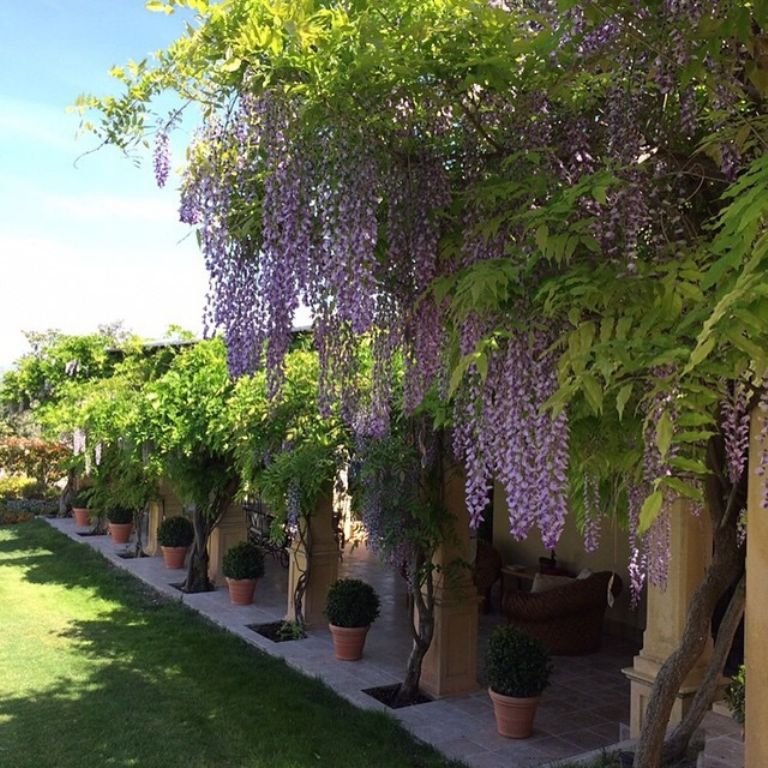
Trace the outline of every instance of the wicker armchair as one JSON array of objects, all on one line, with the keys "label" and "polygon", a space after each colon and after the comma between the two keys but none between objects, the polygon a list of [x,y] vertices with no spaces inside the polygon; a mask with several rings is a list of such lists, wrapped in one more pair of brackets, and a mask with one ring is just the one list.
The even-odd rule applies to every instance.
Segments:
[{"label": "wicker armchair", "polygon": [[610,578],[614,576],[611,591],[615,597],[621,592],[622,582],[619,576],[608,571],[593,574],[585,579],[575,579],[570,583],[543,592],[531,593],[514,590],[506,590],[502,608],[509,622],[542,641],[551,653],[558,655],[575,655],[595,652],[600,649],[604,615],[608,601],[607,597]]}]

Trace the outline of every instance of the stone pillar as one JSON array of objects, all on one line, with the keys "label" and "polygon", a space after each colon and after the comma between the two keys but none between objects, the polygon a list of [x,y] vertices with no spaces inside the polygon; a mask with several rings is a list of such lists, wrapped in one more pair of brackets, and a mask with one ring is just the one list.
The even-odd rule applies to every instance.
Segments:
[{"label": "stone pillar", "polygon": [[[309,552],[301,537],[296,535],[289,551],[289,566],[287,607],[286,620],[293,621],[295,617],[294,602],[294,594],[296,585],[309,564],[309,576],[302,604],[304,621],[307,628],[328,625],[324,613],[329,588],[338,578],[338,568],[340,553],[333,525],[333,506],[332,495],[330,491],[318,499],[314,512],[310,517],[308,535]],[[307,521],[303,518],[300,525],[307,526]]]},{"label": "stone pillar", "polygon": [[221,519],[210,535],[208,544],[209,562],[209,577],[216,586],[220,586],[226,583],[222,570],[223,560],[225,554],[232,546],[247,539],[247,524],[245,515],[239,503],[233,503],[224,513]]},{"label": "stone pillar", "polygon": [[752,413],[749,450],[748,523],[746,570],[745,645],[746,680],[745,739],[745,766],[768,766],[768,667],[765,662],[768,632],[768,512],[762,506],[768,476],[756,474],[758,469],[764,467],[763,446],[761,432],[767,415],[756,408]]},{"label": "stone pillar", "polygon": [[[648,586],[647,617],[642,650],[634,659],[633,667],[623,670],[631,685],[630,738],[637,738],[640,733],[650,692],[661,665],[679,645],[685,624],[690,597],[703,579],[706,569],[711,561],[712,535],[709,516],[703,512],[698,518],[691,515],[689,503],[679,499],[673,505],[671,512],[671,548],[668,581],[665,591]],[[710,638],[707,648],[680,688],[670,718],[670,726],[681,721],[703,677],[712,647]]]},{"label": "stone pillar", "polygon": [[147,541],[144,550],[148,555],[160,555],[160,550],[157,535],[159,525],[164,518],[185,514],[183,504],[167,480],[161,479],[158,486],[159,498],[149,503],[148,514],[148,528]]},{"label": "stone pillar", "polygon": [[423,661],[421,688],[432,697],[443,697],[468,693],[478,689],[477,674],[477,644],[479,599],[469,568],[450,566],[458,561],[465,563],[470,562],[470,529],[464,494],[464,480],[458,467],[453,467],[447,473],[445,491],[445,503],[455,528],[450,539],[440,547],[434,558],[435,564],[444,569],[436,574],[434,635],[432,643]]},{"label": "stone pillar", "polygon": [[158,540],[157,538],[158,528],[164,517],[162,500],[156,500],[150,502],[148,506],[148,527],[147,540],[144,549],[145,553],[152,556],[158,555],[160,551]]}]

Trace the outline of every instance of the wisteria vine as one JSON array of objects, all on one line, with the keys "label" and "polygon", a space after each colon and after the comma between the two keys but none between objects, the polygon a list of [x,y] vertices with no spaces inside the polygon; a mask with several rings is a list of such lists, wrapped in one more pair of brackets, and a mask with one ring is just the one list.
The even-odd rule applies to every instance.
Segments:
[{"label": "wisteria vine", "polygon": [[[604,169],[608,181],[582,196],[568,216],[583,223],[593,251],[586,268],[610,266],[618,277],[637,277],[643,265],[671,264],[696,236],[692,225],[703,184],[727,184],[744,164],[743,149],[727,132],[725,116],[735,103],[734,75],[712,56],[703,61],[709,77],[722,83],[714,102],[689,84],[687,68],[696,55],[685,29],[721,12],[719,3],[667,0],[656,9],[638,1],[620,12],[588,13],[577,2],[564,14],[553,1],[523,3],[536,11],[530,30],[550,26],[558,41],[550,57],[554,68],[575,59],[587,74],[601,76],[600,60],[608,53],[619,60],[620,79],[580,102],[545,92],[538,84],[508,93],[475,84],[448,106],[438,107],[445,94],[435,87],[422,113],[406,96],[383,101],[387,119],[370,124],[358,115],[333,113],[306,129],[300,98],[276,87],[258,87],[246,76],[234,102],[209,119],[191,150],[182,188],[180,218],[197,228],[210,279],[205,331],[225,330],[231,373],[239,376],[265,364],[271,393],[278,397],[296,310],[304,305],[312,314],[315,346],[320,359],[320,410],[327,415],[336,407],[357,434],[376,439],[388,434],[400,363],[404,411],[411,414],[434,386],[445,396],[451,367],[482,347],[485,370],[470,364],[452,402],[452,444],[466,475],[466,501],[473,527],[482,521],[494,480],[504,489],[511,533],[520,540],[538,526],[546,549],[555,548],[568,513],[569,411],[546,406],[561,384],[558,366],[567,319],[531,317],[527,296],[510,296],[507,315],[486,319],[468,312],[452,314],[451,298],[433,291],[435,280],[475,269],[495,259],[519,267],[530,287],[552,270],[540,241],[528,221],[553,196]],[[639,504],[674,472],[675,445],[660,453],[657,431],[662,416],[677,427],[674,396],[649,405],[642,475],[629,495],[632,593],[636,596],[646,572],[650,583],[663,585],[667,577],[672,493],[665,488],[658,518],[638,543]],[[722,405],[722,426],[731,483],[744,474],[748,433],[747,390],[738,382],[729,388]],[[676,160],[680,150],[668,141],[670,134],[691,146],[712,129],[723,132],[714,157],[700,177]],[[601,520],[599,482],[590,476],[584,480],[585,547],[597,548]],[[542,191],[531,194],[529,208],[515,217],[494,196],[522,180]],[[634,47],[632,36],[649,22],[651,12],[663,16],[664,50]],[[161,187],[168,178],[168,133],[163,129],[156,136],[155,175]],[[361,338],[370,354],[370,389],[360,388]],[[493,1],[497,13],[514,13],[520,4]]]}]

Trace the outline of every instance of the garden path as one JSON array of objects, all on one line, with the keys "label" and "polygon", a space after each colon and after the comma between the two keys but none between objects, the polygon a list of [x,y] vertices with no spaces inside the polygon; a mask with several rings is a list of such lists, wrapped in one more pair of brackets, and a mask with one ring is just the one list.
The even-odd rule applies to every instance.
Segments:
[{"label": "garden path", "polygon": [[[582,657],[555,657],[552,684],[546,691],[536,719],[533,737],[523,741],[507,740],[497,735],[490,701],[485,691],[437,701],[390,712],[415,736],[431,744],[450,757],[460,759],[473,768],[532,768],[597,753],[626,737],[629,714],[629,685],[621,672],[638,650],[630,644],[607,637],[601,653]],[[244,640],[309,675],[318,677],[342,696],[364,709],[387,710],[361,690],[401,681],[409,648],[405,588],[400,576],[362,548],[346,553],[340,567],[340,575],[361,578],[374,585],[382,600],[381,615],[368,636],[363,660],[355,663],[335,661],[328,629],[313,629],[303,641],[273,643],[247,626],[281,620],[286,612],[287,570],[268,556],[266,577],[259,582],[254,605],[243,607],[231,606],[225,589],[194,595],[183,594],[170,584],[181,580],[184,573],[165,570],[161,558],[124,559],[119,556],[126,547],[113,545],[108,536],[80,536],[73,519],[51,519],[50,524],[73,539],[100,551],[106,558],[169,597],[178,599]],[[708,764],[716,768],[740,768],[738,728],[729,718],[709,713],[703,727],[716,753]],[[499,620],[498,615],[481,615],[478,658],[482,658],[490,631]]]}]

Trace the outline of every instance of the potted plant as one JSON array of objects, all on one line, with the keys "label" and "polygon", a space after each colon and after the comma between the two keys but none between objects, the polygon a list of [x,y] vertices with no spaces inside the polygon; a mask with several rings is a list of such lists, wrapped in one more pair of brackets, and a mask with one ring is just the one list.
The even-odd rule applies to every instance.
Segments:
[{"label": "potted plant", "polygon": [[166,568],[171,569],[183,569],[187,551],[194,539],[194,531],[192,523],[186,516],[180,515],[164,519],[158,528],[158,539]]},{"label": "potted plant", "polygon": [[228,584],[230,600],[234,605],[247,605],[252,603],[257,579],[264,575],[265,570],[264,561],[264,554],[260,548],[249,542],[240,542],[228,550],[224,556],[222,569]]},{"label": "potted plant", "polygon": [[342,579],[335,582],[329,589],[325,613],[329,621],[329,627],[333,640],[335,655],[338,660],[351,661],[359,660],[362,656],[363,648],[370,625],[378,616],[380,603],[378,595],[370,585],[358,579]]},{"label": "potted plant", "polygon": [[551,671],[550,657],[542,643],[513,626],[497,626],[491,636],[486,657],[486,670],[489,688],[489,694],[493,703],[499,735],[510,738],[528,738],[531,734],[535,715],[541,694],[548,684]]},{"label": "potted plant", "polygon": [[113,506],[107,510],[107,516],[109,523],[109,531],[114,544],[124,544],[128,542],[133,528],[133,511],[125,507],[119,506]]},{"label": "potted plant", "polygon": [[77,492],[72,501],[72,510],[76,525],[82,527],[90,525],[90,513],[88,507],[91,493],[88,489],[82,489]]}]

